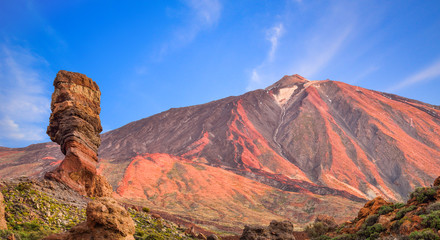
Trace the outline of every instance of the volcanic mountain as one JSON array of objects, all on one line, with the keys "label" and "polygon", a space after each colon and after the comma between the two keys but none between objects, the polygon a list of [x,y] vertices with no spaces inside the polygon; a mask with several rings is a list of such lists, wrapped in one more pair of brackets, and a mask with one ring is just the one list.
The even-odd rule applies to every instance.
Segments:
[{"label": "volcanic mountain", "polygon": [[[124,201],[146,205],[204,225],[214,226],[227,231],[240,231],[236,228],[244,223],[266,224],[273,219],[289,219],[299,225],[303,225],[312,220],[315,215],[325,213],[341,220],[353,218],[362,203],[377,196],[382,196],[389,200],[404,200],[415,187],[429,185],[440,173],[440,107],[386,93],[366,89],[331,80],[310,81],[298,75],[286,76],[269,87],[196,106],[173,109],[128,124],[115,130],[102,134],[102,143],[99,151],[100,165],[98,171],[108,178],[118,197]],[[53,169],[63,158],[58,146],[53,143],[44,143],[16,149],[0,148],[0,177],[31,176],[42,177],[46,171]]]}]

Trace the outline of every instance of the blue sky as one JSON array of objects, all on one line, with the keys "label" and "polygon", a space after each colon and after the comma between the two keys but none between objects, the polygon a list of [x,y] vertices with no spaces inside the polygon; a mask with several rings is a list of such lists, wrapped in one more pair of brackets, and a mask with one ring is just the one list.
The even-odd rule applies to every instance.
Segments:
[{"label": "blue sky", "polygon": [[53,80],[60,69],[84,73],[97,82],[102,91],[101,118],[104,131],[112,130],[128,123],[169,109],[203,103],[267,86],[278,80],[284,75],[299,74],[311,80],[332,79],[375,90],[390,92],[440,106],[440,1],[382,1],[369,0],[363,1],[249,0],[113,1],[60,1],[0,0],[0,146],[21,147],[34,143],[49,141],[45,133],[50,113],[50,100]]}]

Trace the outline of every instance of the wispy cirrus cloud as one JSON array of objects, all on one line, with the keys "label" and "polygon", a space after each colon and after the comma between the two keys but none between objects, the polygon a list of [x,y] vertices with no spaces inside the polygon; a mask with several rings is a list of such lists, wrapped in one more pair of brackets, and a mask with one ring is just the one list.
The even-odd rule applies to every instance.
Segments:
[{"label": "wispy cirrus cloud", "polygon": [[387,89],[387,91],[393,92],[398,91],[411,86],[415,84],[418,84],[423,82],[427,82],[434,79],[438,77],[440,77],[440,59],[438,59],[432,63],[424,68],[418,72],[406,78],[397,84]]},{"label": "wispy cirrus cloud", "polygon": [[278,23],[280,24],[276,25],[269,30],[267,34],[268,36],[267,40],[268,39],[270,41],[271,45],[270,52],[269,50],[268,57],[268,61],[272,62],[274,59],[275,54],[278,47],[279,38],[283,35],[284,27],[282,23]]},{"label": "wispy cirrus cloud", "polygon": [[40,141],[46,139],[45,131],[50,111],[50,104],[49,93],[45,90],[42,71],[48,64],[44,59],[21,47],[2,44],[0,47],[0,103],[0,144],[4,146],[9,146],[11,142],[30,141]]},{"label": "wispy cirrus cloud", "polygon": [[331,60],[340,52],[353,30],[353,25],[347,25],[337,30],[331,34],[324,34],[321,32],[316,32],[311,39],[306,45],[306,51],[301,60],[297,62],[293,68],[297,72],[303,75],[308,77],[312,77],[328,65]]},{"label": "wispy cirrus cloud", "polygon": [[220,0],[185,0],[184,2],[188,9],[187,8],[186,14],[182,15],[187,19],[181,19],[184,24],[176,29],[170,40],[166,41],[162,46],[159,53],[158,59],[162,59],[165,55],[174,50],[184,46],[188,44],[194,40],[200,32],[209,29],[217,24],[221,16],[222,9],[222,5]]},{"label": "wispy cirrus cloud", "polygon": [[263,68],[274,61],[277,50],[279,46],[279,41],[282,36],[283,36],[284,32],[284,27],[283,23],[277,23],[272,27],[268,30],[266,32],[266,40],[270,42],[270,46],[268,50],[267,55],[263,62],[258,66],[253,69],[252,69],[249,83],[247,87],[247,91],[252,90],[262,84],[264,76],[260,76],[262,75],[261,70]]}]

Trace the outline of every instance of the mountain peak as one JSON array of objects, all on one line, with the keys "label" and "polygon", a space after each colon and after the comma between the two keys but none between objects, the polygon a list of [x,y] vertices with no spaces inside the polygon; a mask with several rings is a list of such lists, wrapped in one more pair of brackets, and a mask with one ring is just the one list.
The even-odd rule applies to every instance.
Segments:
[{"label": "mountain peak", "polygon": [[295,75],[286,75],[278,81],[270,86],[266,88],[266,90],[270,90],[274,88],[283,88],[290,87],[298,83],[304,83],[310,81],[305,78],[297,74],[293,74]]}]

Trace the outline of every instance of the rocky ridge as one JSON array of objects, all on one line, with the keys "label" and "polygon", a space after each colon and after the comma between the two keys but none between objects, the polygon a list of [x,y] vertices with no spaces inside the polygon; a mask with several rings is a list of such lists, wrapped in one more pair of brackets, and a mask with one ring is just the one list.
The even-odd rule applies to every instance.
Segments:
[{"label": "rocky ridge", "polygon": [[374,199],[369,201],[360,209],[356,218],[343,224],[336,226],[318,220],[312,225],[308,227],[307,231],[312,239],[345,239],[349,240],[366,239],[408,239],[412,240],[421,239],[440,239],[440,176],[435,181],[433,186],[418,188],[411,194],[409,200],[405,203],[397,203],[389,202],[380,197]]},{"label": "rocky ridge", "polygon": [[[52,235],[51,238],[58,237],[66,237],[66,233],[61,233],[70,230],[79,223],[83,222],[82,226],[86,225],[86,212],[87,204],[93,200],[83,196],[62,184],[57,182],[41,179],[18,178],[16,179],[9,179],[0,181],[0,188],[1,192],[4,196],[6,213],[5,218],[8,226],[8,230],[0,231],[0,239],[11,239],[12,234],[17,239],[41,239],[55,233],[59,235]],[[147,208],[139,207],[128,207],[128,212],[135,223],[136,223],[134,237],[136,239],[146,239],[146,238],[187,240],[196,238],[184,233],[188,228],[163,219],[156,214],[149,213]],[[122,211],[118,206],[114,208]],[[96,220],[97,223],[103,220]],[[85,232],[89,231],[86,227]]]}]

